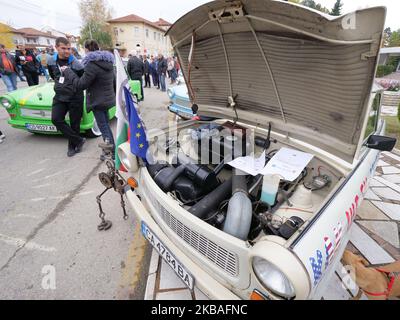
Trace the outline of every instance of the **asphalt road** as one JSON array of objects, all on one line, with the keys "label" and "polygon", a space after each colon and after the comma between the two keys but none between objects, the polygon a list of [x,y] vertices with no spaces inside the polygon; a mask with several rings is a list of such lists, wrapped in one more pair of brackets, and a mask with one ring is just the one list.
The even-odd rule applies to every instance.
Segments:
[{"label": "asphalt road", "polygon": [[[127,206],[129,217],[128,221],[123,221],[119,195],[111,191],[103,197],[103,207],[109,219],[113,221],[113,226],[108,232],[100,232],[96,229],[99,222],[96,196],[104,190],[98,179],[98,173],[106,169],[104,163],[99,160],[100,149],[96,146],[101,139],[88,139],[82,153],[72,158],[67,157],[67,142],[62,136],[50,136],[34,134],[11,128],[7,123],[8,115],[4,108],[0,107],[0,128],[6,135],[6,139],[0,146],[0,299],[143,299],[150,257],[150,248],[140,234],[139,227],[131,209]],[[141,106],[144,119],[148,128],[159,127],[168,118],[166,109],[167,95],[155,89],[145,89],[145,100]],[[115,133],[116,121],[112,121],[112,126]]]}]

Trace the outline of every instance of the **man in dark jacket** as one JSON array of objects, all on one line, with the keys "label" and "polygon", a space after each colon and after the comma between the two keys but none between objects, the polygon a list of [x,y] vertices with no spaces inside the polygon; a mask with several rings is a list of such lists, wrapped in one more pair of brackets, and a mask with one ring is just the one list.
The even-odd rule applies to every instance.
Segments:
[{"label": "man in dark jacket", "polygon": [[0,73],[1,77],[7,88],[7,91],[10,92],[16,90],[17,90],[17,74],[18,70],[15,61],[14,57],[8,52],[3,44],[0,44]]},{"label": "man in dark jacket", "polygon": [[[85,43],[86,56],[82,61],[84,68],[84,75],[80,78],[69,68],[65,68],[64,73],[67,80],[72,79],[73,87],[77,90],[86,90],[86,102],[87,112],[93,111],[97,124],[102,134],[104,140],[107,144],[111,144],[114,150],[115,144],[112,131],[109,125],[108,110],[114,106],[116,102],[116,98],[114,86],[114,55],[107,51],[100,51],[97,42],[93,40],[87,40]],[[104,154],[100,156],[101,161],[105,159]]]},{"label": "man in dark jacket", "polygon": [[[71,53],[71,47],[70,42],[65,38],[61,37],[56,39],[56,47],[57,53],[48,60],[48,68],[50,76],[55,82],[54,87],[55,95],[53,100],[52,117],[52,122],[68,139],[68,150],[67,154],[70,158],[81,151],[82,147],[87,139],[80,137],[80,124],[83,112],[83,100],[84,96],[83,91],[74,89],[72,79],[67,79],[61,69],[64,66],[68,66],[77,76],[83,76],[83,67]],[[66,124],[65,117],[69,111],[70,125]]]},{"label": "man in dark jacket", "polygon": [[144,101],[143,83],[144,65],[140,58],[136,55],[134,55],[129,59],[127,67],[127,71],[131,79],[140,81],[141,87],[141,91],[142,99],[138,101]]},{"label": "man in dark jacket", "polygon": [[147,87],[151,88],[150,80],[150,76],[151,70],[150,64],[146,56],[146,54],[143,59],[144,67],[144,68],[145,86],[143,87]]},{"label": "man in dark jacket", "polygon": [[165,80],[167,72],[168,65],[166,60],[161,53],[160,55],[159,53],[158,60],[158,68],[159,82],[161,86],[161,91],[165,92],[166,90],[166,85]]},{"label": "man in dark jacket", "polygon": [[15,60],[17,65],[21,66],[22,71],[26,78],[29,86],[39,85],[39,69],[40,65],[35,56],[32,52],[26,50],[24,46],[19,46],[20,50],[16,52],[16,56]]}]

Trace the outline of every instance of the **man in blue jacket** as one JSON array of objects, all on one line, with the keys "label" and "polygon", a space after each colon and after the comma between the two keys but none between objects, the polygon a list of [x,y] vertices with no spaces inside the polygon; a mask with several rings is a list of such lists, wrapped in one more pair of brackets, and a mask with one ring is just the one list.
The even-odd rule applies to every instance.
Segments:
[{"label": "man in blue jacket", "polygon": [[[80,137],[80,124],[83,112],[83,105],[84,95],[82,90],[76,91],[73,86],[72,79],[67,79],[62,71],[62,66],[67,66],[80,77],[84,74],[84,69],[80,62],[71,54],[71,44],[66,38],[60,37],[56,39],[56,47],[57,53],[52,56],[47,63],[50,76],[55,82],[54,87],[55,95],[53,100],[52,115],[52,122],[68,139],[68,157],[72,157],[77,153],[81,152],[82,147],[87,139]],[[70,125],[66,124],[65,117],[69,112]]]}]

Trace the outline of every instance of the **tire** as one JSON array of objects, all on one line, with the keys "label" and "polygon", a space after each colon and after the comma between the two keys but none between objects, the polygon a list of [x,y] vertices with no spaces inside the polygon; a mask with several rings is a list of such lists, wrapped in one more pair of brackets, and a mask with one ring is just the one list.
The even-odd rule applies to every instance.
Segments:
[{"label": "tire", "polygon": [[94,120],[92,128],[86,131],[86,136],[90,138],[97,138],[101,136],[102,135],[100,129],[98,127],[96,120]]}]

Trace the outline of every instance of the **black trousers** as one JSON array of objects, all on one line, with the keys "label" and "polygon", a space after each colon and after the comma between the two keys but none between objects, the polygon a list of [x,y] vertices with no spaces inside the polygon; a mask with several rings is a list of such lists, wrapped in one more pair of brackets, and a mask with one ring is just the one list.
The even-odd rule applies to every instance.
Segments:
[{"label": "black trousers", "polygon": [[150,78],[150,74],[148,73],[144,75],[145,81],[145,87],[149,87],[149,88],[151,87]]},{"label": "black trousers", "polygon": [[158,87],[159,89],[159,77],[157,73],[158,72],[154,72],[152,73],[153,85],[154,87]]},{"label": "black trousers", "polygon": [[[62,132],[64,136],[68,138],[68,149],[74,148],[80,143],[82,139],[80,136],[80,124],[83,112],[83,101],[74,101],[68,102],[60,101],[55,98],[53,101],[52,114],[52,123],[56,126],[58,130]],[[65,117],[69,111],[70,125],[66,124]]]},{"label": "black trousers", "polygon": [[40,84],[39,83],[39,75],[35,72],[36,73],[32,73],[24,72],[24,74],[28,83],[28,86],[32,86]]},{"label": "black trousers", "polygon": [[142,98],[141,100],[144,100],[144,96],[143,85],[143,77],[141,76],[135,76],[137,77],[133,77],[132,80],[135,80],[140,81],[141,88],[141,92]]}]

